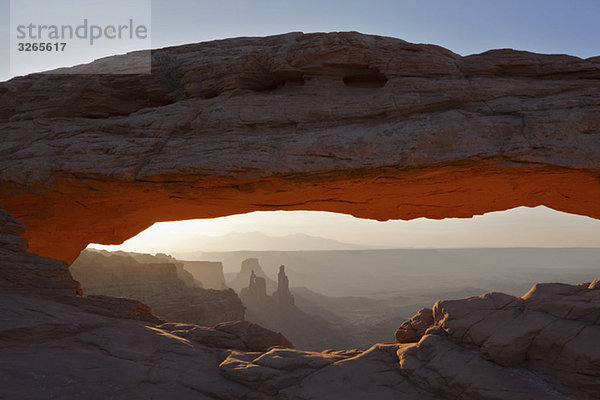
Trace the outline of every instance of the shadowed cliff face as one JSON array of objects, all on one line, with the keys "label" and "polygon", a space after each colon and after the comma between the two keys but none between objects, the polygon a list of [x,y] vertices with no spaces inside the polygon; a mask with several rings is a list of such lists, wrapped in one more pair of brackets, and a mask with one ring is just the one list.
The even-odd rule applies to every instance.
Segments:
[{"label": "shadowed cliff face", "polygon": [[84,250],[69,269],[76,280],[80,282],[86,295],[103,295],[136,299],[151,307],[154,314],[168,321],[213,326],[223,322],[244,320],[244,308],[240,300],[233,290],[229,290],[223,285],[217,290],[205,286],[183,269],[185,263],[167,256],[152,256],[147,254],[125,253],[113,253]]},{"label": "shadowed cliff face", "polygon": [[[500,50],[462,57],[437,46],[412,44],[396,39],[349,33],[311,34],[294,33],[264,38],[240,38],[153,50],[153,74],[141,76],[103,76],[101,64],[79,67],[83,70],[98,67],[95,75],[32,75],[0,84],[0,204],[26,227],[24,235],[34,253],[71,262],[88,243],[119,243],[158,221],[220,216],[257,210],[292,209],[335,211],[374,219],[463,217],[520,206],[544,205],[563,211],[600,218],[600,140],[600,63],[597,58],[582,60],[575,57]],[[126,61],[127,55],[105,61],[115,67]]]}]

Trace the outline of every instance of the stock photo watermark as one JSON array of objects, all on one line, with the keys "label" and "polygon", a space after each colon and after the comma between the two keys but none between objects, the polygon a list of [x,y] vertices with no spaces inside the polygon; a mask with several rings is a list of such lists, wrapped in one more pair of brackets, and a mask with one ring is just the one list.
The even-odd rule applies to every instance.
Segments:
[{"label": "stock photo watermark", "polygon": [[[151,42],[151,0],[130,0],[126,2],[113,0],[89,1],[58,0],[51,3],[39,0],[10,0],[10,63],[11,73],[15,75],[23,75],[34,72],[44,72],[58,74],[145,74],[151,72]],[[129,53],[125,56],[109,59],[105,57]]]}]

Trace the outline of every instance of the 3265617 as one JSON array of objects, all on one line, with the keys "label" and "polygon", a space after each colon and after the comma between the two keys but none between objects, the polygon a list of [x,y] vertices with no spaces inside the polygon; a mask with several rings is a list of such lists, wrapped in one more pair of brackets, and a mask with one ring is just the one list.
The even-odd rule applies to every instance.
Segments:
[{"label": "3265617", "polygon": [[67,43],[63,42],[47,43],[38,43],[22,42],[18,42],[18,51],[35,52],[63,51],[65,50]]}]

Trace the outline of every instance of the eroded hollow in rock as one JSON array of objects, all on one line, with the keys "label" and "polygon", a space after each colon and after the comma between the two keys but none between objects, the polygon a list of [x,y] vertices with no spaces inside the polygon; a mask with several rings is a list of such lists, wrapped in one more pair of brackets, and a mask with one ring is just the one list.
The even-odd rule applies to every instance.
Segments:
[{"label": "eroded hollow in rock", "polygon": [[388,80],[386,76],[377,69],[370,69],[368,68],[361,71],[344,76],[342,80],[346,86],[353,88],[381,88],[385,86]]},{"label": "eroded hollow in rock", "polygon": [[305,75],[299,71],[277,71],[275,72],[267,73],[258,77],[250,79],[247,83],[248,88],[257,92],[269,92],[284,87],[297,87],[305,84]]}]

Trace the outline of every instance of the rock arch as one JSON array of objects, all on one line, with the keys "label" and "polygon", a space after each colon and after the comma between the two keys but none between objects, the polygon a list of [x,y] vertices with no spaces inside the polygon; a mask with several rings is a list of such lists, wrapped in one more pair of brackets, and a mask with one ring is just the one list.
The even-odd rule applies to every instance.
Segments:
[{"label": "rock arch", "polygon": [[[25,226],[23,234],[31,252],[70,263],[89,242],[118,244],[158,221],[220,216],[257,210],[294,209],[333,211],[382,220],[393,219],[463,217],[520,206],[543,206],[600,219],[600,58],[582,59],[565,55],[543,55],[511,50],[499,50],[463,57],[435,45],[413,44],[397,39],[347,32],[322,34],[293,33],[263,38],[240,38],[154,50],[152,75],[67,75],[35,74],[0,83],[0,205]],[[103,62],[114,70],[127,60],[127,54]]]}]

